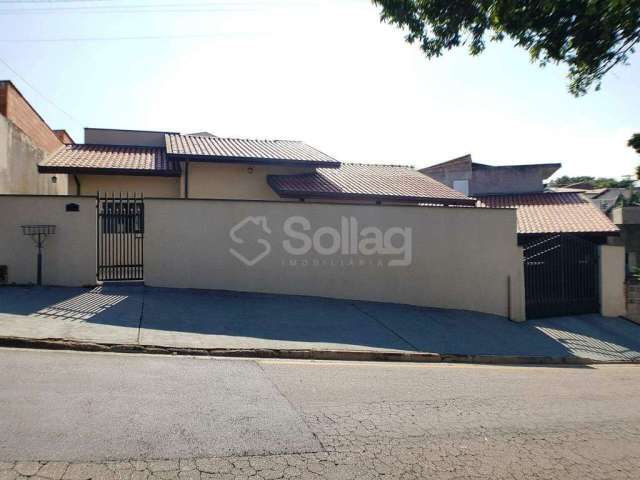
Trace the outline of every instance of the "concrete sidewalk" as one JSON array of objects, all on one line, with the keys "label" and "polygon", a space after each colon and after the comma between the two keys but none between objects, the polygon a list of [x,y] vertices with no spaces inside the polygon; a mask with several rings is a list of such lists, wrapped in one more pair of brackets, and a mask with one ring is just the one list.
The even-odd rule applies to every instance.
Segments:
[{"label": "concrete sidewalk", "polygon": [[90,289],[39,287],[0,287],[0,337],[39,340],[59,339],[67,341],[139,346],[217,350],[252,350],[405,353],[428,352],[442,355],[551,358],[559,359],[621,362],[640,361],[640,326],[622,319],[588,315],[537,320],[518,324],[501,317],[474,312],[426,308],[403,305],[291,296],[216,291],[150,288],[139,286],[106,286]]}]

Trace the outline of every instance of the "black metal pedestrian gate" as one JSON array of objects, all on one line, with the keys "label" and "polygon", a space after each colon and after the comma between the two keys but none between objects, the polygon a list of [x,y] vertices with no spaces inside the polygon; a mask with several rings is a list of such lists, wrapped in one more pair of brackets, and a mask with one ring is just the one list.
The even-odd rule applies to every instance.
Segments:
[{"label": "black metal pedestrian gate", "polygon": [[144,218],[144,202],[142,196],[124,196],[120,195],[102,196],[98,193],[97,200],[97,278],[101,281],[110,281],[143,280],[144,270],[143,266]]},{"label": "black metal pedestrian gate", "polygon": [[599,309],[599,280],[598,245],[582,238],[570,235],[555,234],[533,238],[524,245],[524,268],[527,318],[533,318],[590,313],[597,313]]}]

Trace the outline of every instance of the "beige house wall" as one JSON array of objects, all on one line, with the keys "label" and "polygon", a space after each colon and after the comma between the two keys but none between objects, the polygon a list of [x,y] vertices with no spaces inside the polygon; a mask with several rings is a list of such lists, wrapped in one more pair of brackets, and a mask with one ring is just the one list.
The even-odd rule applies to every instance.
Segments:
[{"label": "beige house wall", "polygon": [[[5,117],[0,114],[0,194],[54,194],[65,195],[68,191],[68,179],[66,174],[39,174],[37,170],[37,164],[46,158],[47,152],[35,145],[29,137],[13,123]],[[51,180],[55,175],[56,183]]]},{"label": "beige house wall", "polygon": [[[98,192],[118,195],[120,192],[133,194],[134,193],[138,194],[142,193],[145,197],[179,198],[180,192],[180,178],[176,177],[170,177],[106,175],[79,175],[78,178],[80,182],[82,195],[94,195]],[[74,180],[71,179],[72,184],[71,191],[77,194]]]},{"label": "beige house wall", "polygon": [[[266,177],[272,174],[294,174],[312,172],[310,168],[293,168],[272,166],[223,164],[218,163],[210,164],[189,162],[189,198],[208,199],[271,200],[282,200],[268,185]],[[146,198],[185,198],[185,172],[186,164],[182,163],[183,177],[167,177],[120,175],[78,175],[81,185],[81,195],[94,195],[97,191],[109,193],[129,192],[143,193]],[[71,178],[71,191],[77,195],[75,183]]]},{"label": "beige house wall", "polygon": [[[523,320],[525,304],[521,247],[516,246],[515,211],[508,209],[485,209],[241,201],[161,199],[146,199],[145,204],[145,283],[151,286],[216,289],[305,295],[400,303],[486,312]],[[46,285],[78,286],[95,284],[96,252],[95,198],[89,197],[13,195],[0,195],[0,265],[8,265],[9,283],[23,284],[36,282],[36,247],[20,228],[23,224],[52,224],[57,226],[57,233],[45,241],[43,279]],[[403,254],[385,255],[341,251],[327,256],[311,252],[300,256],[287,253],[282,244],[286,239],[298,242],[285,235],[282,225],[291,216],[305,217],[310,223],[309,235],[324,227],[331,227],[343,235],[343,219],[355,219],[359,229],[375,226],[384,232],[393,227],[411,230],[411,259],[407,266],[390,266],[387,261],[402,259]],[[601,314],[607,316],[622,316],[626,314],[624,285],[624,247],[603,244],[600,248]],[[231,249],[251,260],[263,251],[266,241],[269,246],[269,254],[252,266],[241,262]],[[265,220],[270,233],[265,231],[258,222],[247,222],[231,235],[232,229],[248,217]],[[66,212],[67,203],[78,203],[80,212]],[[392,246],[399,247],[396,237]]]},{"label": "beige house wall", "polygon": [[[472,310],[524,320],[524,287],[521,249],[517,246],[515,210],[305,203],[164,199],[146,199],[145,204],[145,284],[152,286],[236,290],[376,301]],[[44,283],[48,285],[90,285],[95,283],[96,257],[96,218],[95,199],[90,197],[21,196],[6,195],[0,197],[0,264],[9,266],[9,282],[23,284],[36,281],[36,247],[21,233],[20,224],[55,224],[58,232],[46,241],[44,253]],[[313,235],[320,227],[330,227],[340,234],[340,251],[324,256],[312,250],[304,255],[293,255],[284,249],[284,240],[301,243],[284,233],[285,220],[294,216],[306,218],[310,223],[310,232],[296,231]],[[352,251],[343,229],[345,220],[355,219],[358,234],[366,227],[377,227],[383,234],[392,228],[411,229],[410,236],[391,238],[391,248],[408,247],[392,254]],[[269,246],[269,254],[251,266],[242,262],[231,250],[252,260],[263,251],[266,241]],[[269,233],[257,222],[248,221],[231,234],[233,228],[248,217],[265,219]],[[407,251],[411,254],[406,266],[391,266],[388,261],[407,259]],[[79,203],[80,212],[65,212],[66,203]]]},{"label": "beige house wall", "polygon": [[[212,199],[272,200],[282,200],[271,188],[267,182],[267,175],[297,174],[313,172],[313,168],[309,168],[237,164],[189,162],[188,188],[189,198]],[[185,168],[183,163],[183,173]]]},{"label": "beige house wall", "polygon": [[623,246],[603,245],[600,248],[600,278],[601,286],[600,290],[601,308],[601,314],[609,317],[622,316],[626,315],[625,284],[625,251]]},{"label": "beige house wall", "polygon": [[[149,199],[145,203],[145,283],[152,286],[235,290],[342,298],[472,310],[506,316],[519,320],[524,319],[522,254],[516,243],[516,210],[501,209],[441,208],[270,202]],[[325,226],[340,229],[342,218],[355,218],[360,228],[375,226],[384,231],[394,227],[411,228],[411,263],[407,266],[389,266],[387,262],[399,255],[322,255],[311,253],[301,256],[289,255],[282,246],[287,237],[283,230],[284,221],[291,216],[302,216],[310,221],[312,231]],[[248,222],[234,234],[240,243],[231,240],[231,229],[248,217],[264,217],[271,232],[267,233],[256,223]],[[265,241],[269,244],[269,254],[252,266],[246,265],[231,253],[231,249],[252,259],[266,248]]]},{"label": "beige house wall", "polygon": [[[36,262],[37,248],[30,238],[22,235],[21,224],[49,224],[56,225],[56,234],[46,239],[43,252],[43,284],[50,285],[70,286],[93,285],[96,279],[96,211],[94,198],[58,196],[8,196],[0,195],[0,265],[8,265],[8,283],[24,284],[36,282]],[[78,212],[65,212],[65,206],[69,203],[77,203],[80,208]]]}]

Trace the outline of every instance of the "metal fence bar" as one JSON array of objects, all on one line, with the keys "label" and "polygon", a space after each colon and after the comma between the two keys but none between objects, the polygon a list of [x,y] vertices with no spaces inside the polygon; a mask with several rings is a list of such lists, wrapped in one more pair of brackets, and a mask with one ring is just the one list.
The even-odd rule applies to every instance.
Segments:
[{"label": "metal fence bar", "polygon": [[524,263],[527,318],[533,318],[598,312],[600,303],[598,287],[599,279],[598,256],[598,246],[590,241],[571,235],[551,235],[534,239],[529,243],[523,246],[526,253]]},{"label": "metal fence bar", "polygon": [[142,195],[124,193],[120,192],[117,197],[113,191],[111,195],[98,193],[96,209],[97,213],[96,227],[97,237],[96,247],[97,257],[96,271],[98,280],[104,281],[113,280],[143,280],[144,203]]},{"label": "metal fence bar", "polygon": [[[118,214],[117,218],[118,222],[117,229],[118,227],[118,235],[120,235],[120,231],[122,228],[122,220],[124,220],[123,211],[122,192],[119,193],[118,208]],[[126,261],[123,257],[123,242],[117,242],[117,252],[118,264],[126,263]],[[118,269],[117,274],[120,278],[124,277],[121,265]],[[126,242],[127,235],[122,239]]]},{"label": "metal fence bar", "polygon": [[[128,199],[127,204],[127,210],[125,220],[125,230],[130,233],[131,230],[131,220],[132,216],[131,209],[131,201],[132,200]],[[125,258],[127,265],[131,264],[132,257],[131,252],[131,235],[127,235],[127,239],[125,243]],[[130,266],[128,270],[132,270]],[[130,274],[132,272],[126,272]],[[135,193],[133,195],[135,198]]]}]

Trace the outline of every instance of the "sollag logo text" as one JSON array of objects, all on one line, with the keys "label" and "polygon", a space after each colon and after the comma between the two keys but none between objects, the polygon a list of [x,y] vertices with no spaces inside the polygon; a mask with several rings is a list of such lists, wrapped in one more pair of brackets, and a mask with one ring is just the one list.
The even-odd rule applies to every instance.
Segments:
[{"label": "sollag logo text", "polygon": [[[314,226],[308,218],[301,216],[287,217],[282,226],[283,237],[282,248],[285,253],[295,258],[303,257],[307,258],[312,257],[311,265],[325,264],[319,258],[326,258],[357,257],[360,264],[365,263],[364,257],[394,257],[386,260],[386,265],[392,267],[409,266],[412,260],[412,229],[408,227],[393,227],[383,230],[374,226],[361,226],[355,217],[340,217],[339,226]],[[265,216],[251,216],[244,219],[232,227],[229,233],[231,240],[239,246],[230,248],[230,253],[247,266],[254,266],[273,252],[272,244],[273,230]],[[260,230],[259,235],[250,235],[250,225],[258,226]]]}]

